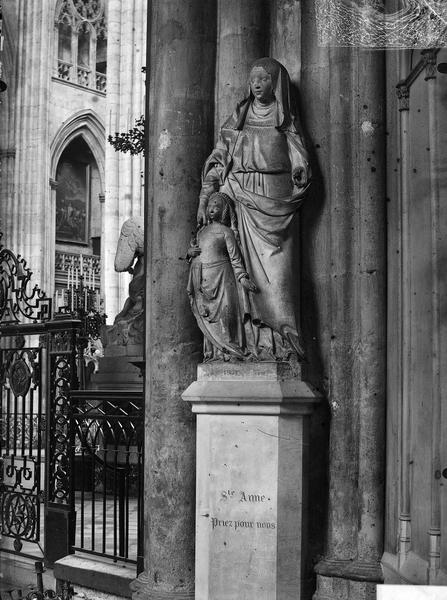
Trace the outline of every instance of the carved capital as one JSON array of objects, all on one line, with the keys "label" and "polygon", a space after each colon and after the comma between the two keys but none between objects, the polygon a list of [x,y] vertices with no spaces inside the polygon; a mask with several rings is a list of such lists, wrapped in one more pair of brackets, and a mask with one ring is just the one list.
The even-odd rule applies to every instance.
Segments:
[{"label": "carved capital", "polygon": [[98,197],[100,203],[104,203],[105,201],[105,195],[104,193],[100,193],[99,192]]},{"label": "carved capital", "polygon": [[409,111],[409,103],[410,91],[409,87],[405,84],[399,84],[396,89],[399,105],[399,111]]},{"label": "carved capital", "polygon": [[436,66],[437,65],[436,52],[430,49],[431,50],[426,50],[422,52],[424,61],[425,69],[426,74],[424,79],[427,80],[431,79],[435,79],[437,75],[437,71]]},{"label": "carved capital", "polygon": [[50,178],[49,181],[50,187],[52,190],[56,190],[58,186],[58,182],[52,178]]}]

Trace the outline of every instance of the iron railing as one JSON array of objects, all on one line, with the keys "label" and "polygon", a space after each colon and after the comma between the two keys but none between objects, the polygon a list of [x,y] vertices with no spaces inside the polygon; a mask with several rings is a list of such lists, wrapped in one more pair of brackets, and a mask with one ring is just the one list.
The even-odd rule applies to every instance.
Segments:
[{"label": "iron railing", "polygon": [[1,245],[0,240],[0,521],[1,551],[44,560],[47,566],[77,549],[137,563],[137,569],[142,570],[143,408],[142,394],[121,392],[95,392],[77,391],[85,382],[83,353],[89,338],[97,336],[101,319],[99,314],[76,307],[76,312],[62,306],[54,316],[52,301],[32,282],[31,273],[23,259]]},{"label": "iron railing", "polygon": [[144,440],[143,397],[141,392],[80,390],[71,393],[71,429],[75,432],[74,449],[74,464],[71,474],[71,487],[75,499],[76,529],[74,550],[140,564],[143,556],[142,542],[143,472],[143,444]]}]

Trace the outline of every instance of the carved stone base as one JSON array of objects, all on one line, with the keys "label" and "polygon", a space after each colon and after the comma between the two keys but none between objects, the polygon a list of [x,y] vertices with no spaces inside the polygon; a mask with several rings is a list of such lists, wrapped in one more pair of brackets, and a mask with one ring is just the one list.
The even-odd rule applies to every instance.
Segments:
[{"label": "carved stone base", "polygon": [[154,583],[149,581],[149,579],[146,573],[141,573],[137,579],[130,584],[130,588],[132,592],[132,600],[194,600],[195,596],[194,591],[176,590],[167,591],[154,588]]},{"label": "carved stone base", "polygon": [[317,588],[312,600],[376,600],[376,585],[383,582],[383,576],[380,563],[376,562],[347,561],[345,560],[327,559],[322,561],[316,566],[315,570],[317,574]]},{"label": "carved stone base", "polygon": [[317,575],[317,589],[312,600],[376,600],[376,583],[354,581],[346,579]]}]

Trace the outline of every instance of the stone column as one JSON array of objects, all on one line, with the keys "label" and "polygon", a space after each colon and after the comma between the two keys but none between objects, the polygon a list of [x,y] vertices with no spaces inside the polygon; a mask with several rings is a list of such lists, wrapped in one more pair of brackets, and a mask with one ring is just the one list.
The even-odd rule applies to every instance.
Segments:
[{"label": "stone column", "polygon": [[0,230],[4,234],[3,243],[8,244],[11,237],[14,206],[13,187],[15,164],[16,146],[14,136],[14,122],[15,90],[15,76],[14,61],[16,44],[14,37],[16,31],[13,25],[16,20],[15,10],[10,6],[3,6],[3,25],[4,45],[1,57],[3,70],[2,80],[8,85],[7,89],[0,94],[0,120],[2,124],[0,132]]},{"label": "stone column", "polygon": [[298,84],[301,76],[301,0],[270,0],[271,26],[270,51],[270,55],[286,66],[291,80],[294,84]]},{"label": "stone column", "polygon": [[[142,2],[135,6],[131,3],[124,3],[119,0],[111,0],[108,4],[107,84],[106,109],[106,135],[125,132],[134,126],[135,120],[144,113],[144,76],[141,71],[145,49],[146,23],[146,3]],[[103,288],[107,289],[105,309],[111,323],[122,307],[128,295],[128,285],[131,277],[126,273],[116,273],[114,269],[114,259],[121,226],[129,216],[142,216],[143,212],[141,172],[143,157],[116,152],[110,144],[106,143],[103,261]]]},{"label": "stone column", "polygon": [[52,285],[51,275],[48,271],[48,257],[54,247],[49,245],[47,216],[50,212],[49,155],[45,150],[49,148],[48,101],[50,70],[50,50],[52,35],[52,4],[33,0],[16,2],[14,6],[3,7],[5,18],[8,22],[11,32],[17,35],[16,42],[8,38],[8,45],[12,44],[18,49],[14,57],[15,64],[11,71],[10,89],[7,93],[14,98],[9,122],[4,123],[12,133],[9,137],[6,156],[12,164],[8,165],[8,180],[1,185],[7,185],[7,202],[1,208],[6,229],[4,243],[15,252],[25,257],[33,273],[33,281],[50,294]]},{"label": "stone column", "polygon": [[218,41],[216,79],[216,97],[215,128],[217,133],[224,122],[231,114],[236,104],[248,94],[248,74],[251,63],[256,59],[267,55],[269,48],[269,32],[270,24],[267,0],[219,0],[218,17]]},{"label": "stone column", "polygon": [[179,395],[195,377],[195,369],[201,355],[201,338],[190,309],[186,292],[188,265],[182,260],[189,245],[191,233],[195,228],[201,167],[213,144],[213,112],[216,23],[215,1],[211,0],[154,0],[148,22],[151,26],[148,66],[149,74],[148,104],[146,112],[150,117],[148,136],[149,150],[146,166],[147,179],[146,214],[147,274],[146,305],[146,436],[145,459],[145,571],[133,585],[135,599],[181,599],[194,598],[195,430],[193,416]]},{"label": "stone column", "polygon": [[[110,144],[106,143],[105,150],[105,199],[103,208],[104,222],[104,238],[102,242],[102,278],[101,285],[102,289],[107,289],[106,311],[112,323],[115,316],[120,311],[119,300],[119,276],[114,270],[114,259],[119,233],[120,224],[119,211],[119,155]],[[108,27],[107,56],[106,137],[119,131],[120,90],[119,79],[119,73],[121,38],[121,0],[110,0],[108,6],[107,23]]]},{"label": "stone column", "polygon": [[[385,194],[384,57],[382,52],[359,49],[317,49],[313,2],[304,2],[302,87],[304,118],[315,146],[313,150],[316,178],[317,206],[303,206],[303,244],[310,256],[306,259],[306,277],[312,277],[307,268],[312,264],[314,281],[305,281],[305,293],[313,292],[317,308],[313,335],[320,345],[321,367],[320,378],[327,383],[327,392],[331,414],[328,524],[325,557],[317,566],[317,589],[314,600],[374,599],[376,583],[382,580],[380,562],[383,546],[385,367],[385,330],[386,316],[385,293],[386,254],[385,233]],[[324,60],[328,60],[327,69],[320,68]],[[330,111],[324,106],[327,100],[330,104]]]},{"label": "stone column", "polygon": [[[120,179],[120,156],[110,144],[106,143],[105,154],[105,191],[104,216],[104,230],[102,267],[102,288],[107,290],[105,309],[111,322],[120,309],[120,276],[114,270],[114,259],[120,228],[120,210],[119,201]],[[107,91],[106,104],[107,108],[106,129],[106,136],[113,135],[120,130],[120,112],[121,108],[120,95],[121,19],[121,2],[117,0],[110,0],[108,7],[107,76]]]}]

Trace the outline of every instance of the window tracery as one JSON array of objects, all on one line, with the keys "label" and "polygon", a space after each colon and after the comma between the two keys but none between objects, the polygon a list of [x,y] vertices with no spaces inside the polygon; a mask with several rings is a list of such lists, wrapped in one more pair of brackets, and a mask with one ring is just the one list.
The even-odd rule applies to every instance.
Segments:
[{"label": "window tracery", "polygon": [[55,24],[57,32],[57,75],[59,79],[73,83],[102,92],[106,92],[107,78],[106,74],[107,32],[106,13],[104,0],[62,0],[58,5]]}]

